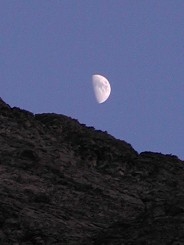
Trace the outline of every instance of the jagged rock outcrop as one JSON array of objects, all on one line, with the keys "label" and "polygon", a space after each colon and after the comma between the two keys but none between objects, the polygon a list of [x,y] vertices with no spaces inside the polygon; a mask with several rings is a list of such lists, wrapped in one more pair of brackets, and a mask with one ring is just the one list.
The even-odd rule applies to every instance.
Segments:
[{"label": "jagged rock outcrop", "polygon": [[16,108],[12,108],[0,99],[0,244],[7,245],[41,245],[45,244],[98,245],[138,245],[163,245],[167,244],[174,245],[184,244],[184,163],[175,156],[158,153],[146,152],[139,154],[128,143],[116,139],[109,134],[81,124],[77,121],[66,116],[49,113],[35,115],[30,112]]}]

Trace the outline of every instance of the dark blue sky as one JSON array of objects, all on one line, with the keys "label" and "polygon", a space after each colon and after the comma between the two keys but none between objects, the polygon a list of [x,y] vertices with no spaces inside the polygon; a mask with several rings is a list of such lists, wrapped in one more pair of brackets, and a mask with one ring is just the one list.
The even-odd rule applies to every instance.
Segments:
[{"label": "dark blue sky", "polygon": [[[34,113],[47,112],[54,112],[66,115],[77,119],[88,126],[93,126],[97,129],[107,131],[117,138],[127,141],[139,152],[148,150],[176,155],[184,160],[184,148],[183,144],[184,132],[184,0],[143,0],[139,1],[131,0],[46,0],[0,0],[0,96],[12,106],[17,106],[29,110]],[[97,104],[93,94],[91,76],[96,73],[107,77],[111,84],[112,92],[108,100],[102,104]]]}]

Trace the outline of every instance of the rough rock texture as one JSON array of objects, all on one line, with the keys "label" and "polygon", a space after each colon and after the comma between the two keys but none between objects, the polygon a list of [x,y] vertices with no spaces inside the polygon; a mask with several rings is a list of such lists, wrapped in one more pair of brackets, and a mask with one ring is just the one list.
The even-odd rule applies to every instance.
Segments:
[{"label": "rough rock texture", "polygon": [[0,99],[0,244],[7,245],[41,245],[48,244],[63,245],[67,244],[76,245],[166,245],[184,245],[184,163],[175,156],[158,153],[145,152],[138,154],[128,143],[116,139],[109,134],[81,124],[78,121],[62,115],[52,114],[43,114],[35,115],[27,111],[16,108],[12,108]]}]

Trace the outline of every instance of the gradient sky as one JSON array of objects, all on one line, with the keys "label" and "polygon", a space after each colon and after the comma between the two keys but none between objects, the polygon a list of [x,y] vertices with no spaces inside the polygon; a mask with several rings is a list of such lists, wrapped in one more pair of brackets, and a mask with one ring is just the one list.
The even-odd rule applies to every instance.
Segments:
[{"label": "gradient sky", "polygon": [[[127,141],[139,152],[150,151],[176,155],[184,160],[184,146],[183,142],[184,134],[184,0],[178,0],[93,0],[32,0],[28,1],[22,0],[0,0],[0,97],[12,106],[17,106],[35,113],[48,112],[53,112],[66,115],[76,119],[81,123],[106,131],[117,138]],[[93,92],[91,78],[92,74],[100,74],[108,78],[111,84],[112,92],[108,100],[102,104],[96,102]]]}]

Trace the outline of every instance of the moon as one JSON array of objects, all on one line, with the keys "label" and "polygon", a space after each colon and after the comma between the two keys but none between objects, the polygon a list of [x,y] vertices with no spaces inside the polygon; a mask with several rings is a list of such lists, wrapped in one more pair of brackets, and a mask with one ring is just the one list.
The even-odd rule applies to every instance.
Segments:
[{"label": "moon", "polygon": [[95,96],[98,103],[102,103],[106,101],[110,95],[111,91],[111,87],[109,82],[105,77],[101,75],[96,74],[92,76],[92,82]]}]

